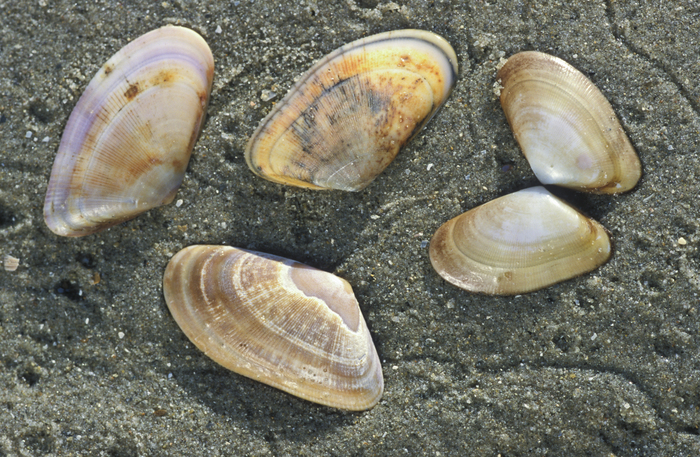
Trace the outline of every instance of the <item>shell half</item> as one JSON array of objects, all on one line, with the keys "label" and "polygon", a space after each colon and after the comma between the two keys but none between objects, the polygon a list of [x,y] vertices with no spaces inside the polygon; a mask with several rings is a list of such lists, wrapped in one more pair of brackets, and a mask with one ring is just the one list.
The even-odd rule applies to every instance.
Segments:
[{"label": "shell half", "polygon": [[193,31],[182,27],[166,26],[148,33],[134,40],[109,59],[90,82],[72,112],[64,131],[49,181],[43,214],[47,225],[56,235],[79,236],[90,234],[132,218],[144,211],[171,202],[182,181],[194,145],[202,126],[211,88],[214,68],[213,56],[204,39]]},{"label": "shell half", "polygon": [[534,291],[594,270],[608,260],[611,254],[611,243],[608,233],[602,225],[586,217],[542,187],[535,187],[504,196],[477,207],[452,219],[439,228],[431,240],[430,257],[434,269],[447,281],[468,291],[500,295],[512,295]]},{"label": "shell half", "polygon": [[568,63],[556,57],[540,52],[522,52],[509,58],[497,75],[503,87],[500,98],[505,115],[523,152],[540,182],[544,184],[555,184],[577,190],[599,193],[619,193],[632,189],[641,177],[641,164],[635,151],[608,101],[592,82]]},{"label": "shell half", "polygon": [[284,258],[225,246],[189,246],[174,256],[167,266],[164,277],[164,296],[173,317],[190,340],[209,357],[228,369],[310,401],[346,410],[364,410],[373,407],[379,400],[383,391],[383,377],[378,356],[350,285],[346,281],[331,274]]},{"label": "shell half", "polygon": [[249,141],[245,154],[248,165],[255,174],[274,182],[308,188],[356,191],[365,187],[391,163],[403,145],[421,129],[444,103],[451,91],[458,71],[456,56],[451,46],[441,37],[430,32],[415,30],[398,30],[368,37],[345,45],[320,60],[302,77],[261,123]]}]

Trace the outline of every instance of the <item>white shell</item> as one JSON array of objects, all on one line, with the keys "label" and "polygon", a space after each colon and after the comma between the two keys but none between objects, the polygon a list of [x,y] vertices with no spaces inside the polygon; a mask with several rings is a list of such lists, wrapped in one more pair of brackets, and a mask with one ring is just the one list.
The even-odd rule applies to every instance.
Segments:
[{"label": "white shell", "polygon": [[452,90],[458,70],[455,52],[443,38],[430,32],[415,30],[398,30],[364,38],[345,45],[323,58],[304,74],[283,100],[279,102],[262,122],[249,141],[245,154],[250,170],[263,178],[279,183],[316,189],[336,189],[354,191],[364,188],[389,165],[404,144],[418,132],[444,103]]},{"label": "white shell", "polygon": [[134,40],[109,59],[91,81],[72,112],[64,131],[51,174],[44,207],[46,225],[56,234],[66,236],[80,236],[90,234],[132,218],[142,212],[172,201],[183,179],[193,146],[201,129],[212,83],[214,64],[211,52],[205,41],[197,33],[182,27],[166,26],[148,33]]},{"label": "white shell", "polygon": [[501,197],[471,210],[449,221],[439,228],[431,240],[430,258],[435,270],[447,281],[469,291],[501,295],[513,295],[537,290],[593,270],[607,261],[611,254],[610,238],[602,225],[586,217],[542,187],[534,187]]},{"label": "white shell", "polygon": [[344,280],[333,275],[281,257],[222,246],[189,246],[173,256],[166,269],[163,288],[167,305],[178,324],[191,341],[208,356],[226,368],[310,401],[342,409],[361,410],[370,408],[378,402],[383,392],[383,380],[380,362],[351,286]]},{"label": "white shell", "polygon": [[497,76],[501,82],[501,104],[517,140],[539,181],[544,184],[554,184],[578,190],[599,193],[616,193],[628,191],[635,186],[641,175],[641,165],[635,151],[609,103],[599,90],[583,74],[561,59],[539,52],[523,52],[510,57]]},{"label": "white shell", "polygon": [[3,256],[3,261],[4,269],[7,271],[11,272],[16,271],[19,266],[20,262],[20,259],[7,254]]}]

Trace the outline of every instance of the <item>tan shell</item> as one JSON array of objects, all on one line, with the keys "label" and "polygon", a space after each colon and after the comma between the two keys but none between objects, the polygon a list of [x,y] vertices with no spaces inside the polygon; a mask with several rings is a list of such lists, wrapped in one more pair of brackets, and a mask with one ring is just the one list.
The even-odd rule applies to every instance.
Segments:
[{"label": "tan shell", "polygon": [[106,62],[91,81],[73,110],[64,131],[49,181],[44,208],[44,217],[47,225],[54,233],[64,236],[81,236],[90,234],[132,218],[142,212],[171,202],[183,179],[193,146],[201,130],[211,87],[214,68],[213,56],[204,39],[193,31],[182,27],[166,26],[141,36],[124,47]]},{"label": "tan shell", "polygon": [[586,217],[542,187],[535,187],[504,196],[477,207],[452,219],[439,228],[431,240],[430,257],[434,269],[447,281],[469,291],[500,295],[513,295],[537,290],[593,270],[607,261],[612,253],[610,239],[603,225]]},{"label": "tan shell", "polygon": [[189,246],[174,256],[166,268],[163,290],[168,307],[178,324],[191,341],[210,358],[228,369],[310,401],[333,407],[351,410],[364,410],[373,407],[379,400],[383,391],[383,379],[380,363],[370,335],[350,285],[346,281],[331,274],[284,258],[225,246]]},{"label": "tan shell", "polygon": [[368,37],[343,46],[316,63],[264,119],[249,141],[245,154],[248,165],[255,174],[278,183],[317,189],[336,189],[354,191],[364,188],[391,163],[403,145],[420,130],[443,104],[452,90],[458,69],[455,52],[443,38],[430,32],[415,30],[398,30]]},{"label": "tan shell", "polygon": [[636,185],[641,175],[641,165],[635,151],[608,101],[589,79],[563,60],[540,52],[523,52],[510,57],[497,76],[503,87],[501,91],[501,104],[517,140],[539,181],[544,184],[555,184],[577,190],[599,193],[616,193],[628,191]]}]

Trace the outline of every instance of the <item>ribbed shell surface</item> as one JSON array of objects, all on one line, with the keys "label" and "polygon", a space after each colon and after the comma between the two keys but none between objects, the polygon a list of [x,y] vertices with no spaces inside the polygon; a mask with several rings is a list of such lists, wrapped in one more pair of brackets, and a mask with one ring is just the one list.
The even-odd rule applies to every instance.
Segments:
[{"label": "ribbed shell surface", "polygon": [[431,240],[430,258],[435,270],[447,281],[469,291],[500,295],[513,295],[537,290],[593,270],[607,261],[611,254],[610,238],[602,225],[586,217],[542,187],[535,187],[504,196],[477,207],[452,219],[439,228]]},{"label": "ribbed shell surface", "polygon": [[393,160],[403,145],[418,132],[443,104],[452,90],[458,70],[455,52],[444,39],[432,33],[418,30],[398,30],[368,37],[345,45],[317,62],[295,85],[262,122],[249,141],[245,154],[248,165],[259,176],[278,183],[318,189],[337,189],[353,191],[364,188]]},{"label": "ribbed shell surface", "polygon": [[223,246],[189,246],[174,256],[167,266],[164,278],[164,295],[171,313],[188,338],[209,357],[228,369],[310,401],[342,409],[361,410],[370,408],[378,402],[383,391],[383,379],[380,363],[369,332],[349,284],[336,276],[284,258]]},{"label": "ribbed shell surface", "polygon": [[556,57],[538,52],[531,51],[517,54],[509,58],[497,75],[503,86],[500,99],[506,117],[523,152],[540,182],[544,184],[555,184],[581,191],[600,193],[616,193],[628,191],[635,186],[641,175],[641,165],[634,149],[623,129],[609,102],[592,82],[568,63]]},{"label": "ribbed shell surface", "polygon": [[148,33],[134,40],[108,60],[91,81],[73,110],[64,131],[51,174],[44,206],[44,217],[49,228],[60,236],[80,236],[90,234],[132,218],[141,212],[172,201],[181,183],[195,142],[201,129],[211,87],[214,68],[213,57],[207,43],[196,33],[183,27],[167,26]]}]

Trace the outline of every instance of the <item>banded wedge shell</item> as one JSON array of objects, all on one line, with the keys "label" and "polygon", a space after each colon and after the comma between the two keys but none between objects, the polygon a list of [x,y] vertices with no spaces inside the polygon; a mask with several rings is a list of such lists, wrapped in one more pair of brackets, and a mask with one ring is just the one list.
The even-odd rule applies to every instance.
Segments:
[{"label": "banded wedge shell", "polygon": [[350,285],[346,281],[331,274],[281,257],[222,246],[189,246],[174,256],[166,267],[163,290],[167,304],[175,320],[190,340],[209,357],[228,369],[310,401],[346,410],[364,410],[373,407],[379,400],[383,391],[383,379],[380,363],[370,335]]},{"label": "banded wedge shell", "polygon": [[608,260],[611,254],[611,243],[607,232],[601,224],[586,217],[542,187],[535,187],[510,194],[477,207],[452,219],[439,228],[432,238],[430,246],[430,257],[433,267],[445,280],[468,291],[500,295],[512,295],[534,291],[594,270]]},{"label": "banded wedge shell", "polygon": [[316,63],[294,86],[261,123],[249,141],[245,154],[250,169],[257,175],[274,182],[308,188],[356,191],[365,187],[391,163],[403,145],[421,129],[444,103],[451,91],[458,71],[456,56],[451,46],[441,36],[421,30],[398,30],[364,38],[341,47]]},{"label": "banded wedge shell", "polygon": [[45,223],[55,234],[66,236],[81,236],[90,234],[132,218],[142,212],[172,201],[183,179],[193,146],[202,126],[211,88],[214,68],[213,55],[203,38],[191,30],[182,27],[166,26],[141,36],[124,47],[105,63],[88,85],[70,116],[62,137],[49,182],[44,207]]},{"label": "banded wedge shell", "polygon": [[608,101],[589,79],[565,61],[553,56],[539,52],[522,52],[511,57],[499,71],[497,76],[503,87],[500,98],[503,109],[517,140],[539,181],[544,184],[556,184],[576,190],[610,194],[628,191],[633,188],[641,177],[641,165],[635,151]]}]

